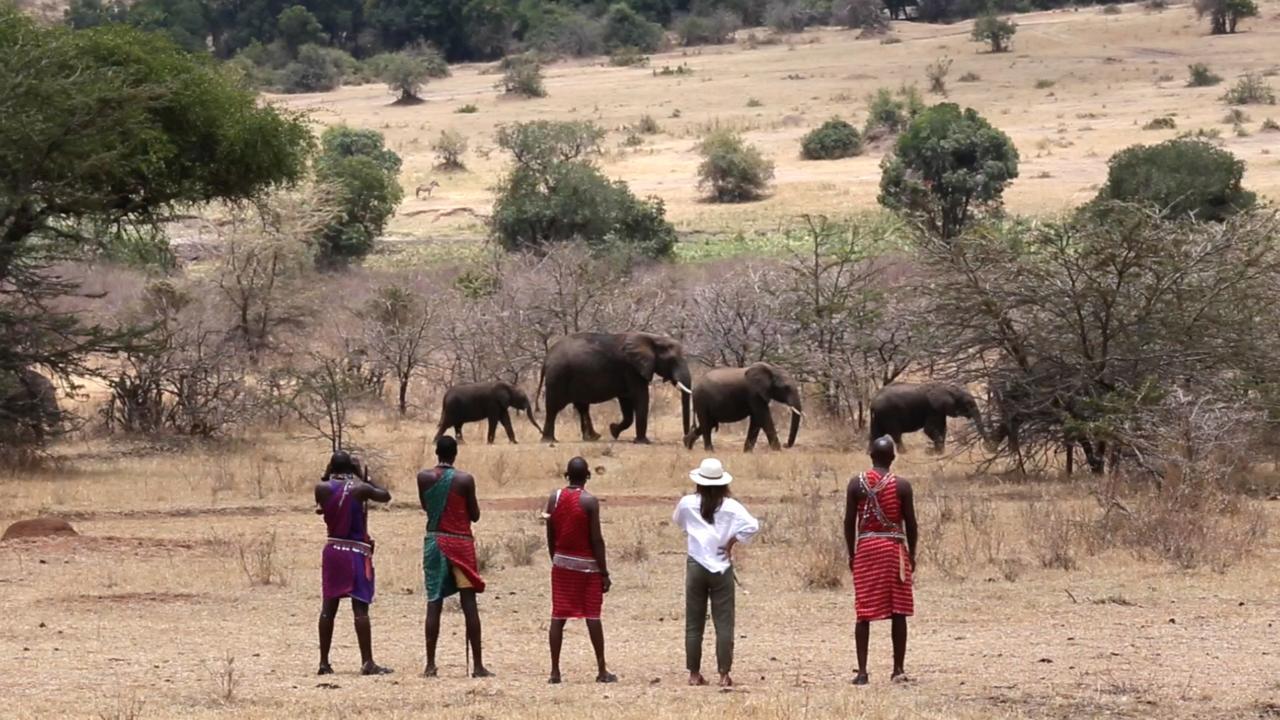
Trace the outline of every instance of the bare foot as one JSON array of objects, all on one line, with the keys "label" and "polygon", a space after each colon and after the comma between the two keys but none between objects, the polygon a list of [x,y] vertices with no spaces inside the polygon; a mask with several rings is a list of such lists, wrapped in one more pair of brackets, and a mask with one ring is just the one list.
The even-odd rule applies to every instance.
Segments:
[{"label": "bare foot", "polygon": [[606,671],[599,674],[596,679],[597,683],[617,683],[617,676]]},{"label": "bare foot", "polygon": [[334,673],[333,669],[329,663],[321,663],[318,670],[317,674],[318,676],[329,675]]},{"label": "bare foot", "polygon": [[857,673],[851,683],[856,686],[863,686],[869,684],[869,679],[867,673],[861,672]]},{"label": "bare foot", "polygon": [[379,675],[392,674],[393,670],[388,668],[382,667],[371,661],[364,664],[361,669],[361,675]]},{"label": "bare foot", "polygon": [[424,670],[421,677],[428,678],[436,678],[438,675],[438,670],[436,666],[432,665],[428,665]]},{"label": "bare foot", "polygon": [[734,686],[734,682],[731,677],[729,673],[722,673],[720,676],[719,686],[726,688]]},{"label": "bare foot", "polygon": [[704,686],[708,684],[706,680],[701,673],[695,672],[690,674],[688,682],[689,686]]},{"label": "bare foot", "polygon": [[552,672],[549,678],[548,684],[561,684],[562,680],[559,672]]},{"label": "bare foot", "polygon": [[486,668],[482,666],[477,666],[472,673],[472,678],[483,678],[494,677],[494,674]]},{"label": "bare foot", "polygon": [[914,681],[904,672],[906,671],[899,670],[891,675],[891,682],[896,683],[909,683]]}]

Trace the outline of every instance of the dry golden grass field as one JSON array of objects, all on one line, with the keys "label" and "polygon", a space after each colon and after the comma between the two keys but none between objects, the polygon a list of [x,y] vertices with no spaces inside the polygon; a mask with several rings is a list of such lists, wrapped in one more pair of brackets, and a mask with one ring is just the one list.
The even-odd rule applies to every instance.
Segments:
[{"label": "dry golden grass field", "polygon": [[[651,447],[614,443],[540,445],[527,423],[517,427],[521,445],[477,445],[474,425],[459,464],[477,474],[484,515],[476,530],[487,559],[488,592],[481,596],[487,663],[499,677],[483,681],[464,678],[461,613],[447,609],[441,641],[441,679],[421,679],[423,599],[420,564],[422,517],[412,490],[414,470],[429,462],[429,421],[371,418],[360,436],[395,497],[387,510],[372,513],[380,594],[373,608],[375,656],[398,672],[382,679],[357,676],[358,656],[346,606],[336,629],[333,677],[314,677],[322,523],[312,512],[311,487],[327,456],[326,445],[271,431],[237,445],[172,451],[85,439],[66,443],[47,470],[7,478],[0,522],[52,512],[72,519],[82,536],[0,542],[0,587],[8,610],[0,621],[5,663],[0,679],[3,717],[169,718],[174,717],[598,718],[901,718],[1082,717],[1271,718],[1280,712],[1280,607],[1275,536],[1226,571],[1187,570],[1045,533],[1098,509],[1085,484],[1013,483],[973,472],[971,458],[927,455],[920,440],[910,444],[899,470],[915,481],[922,525],[920,566],[908,664],[914,684],[890,685],[887,626],[872,628],[872,686],[853,688],[852,594],[838,534],[844,482],[864,464],[851,431],[807,426],[793,451],[741,453],[742,426],[723,431],[717,453],[737,476],[734,491],[762,518],[763,532],[741,555],[736,690],[685,687],[682,646],[683,541],[668,518],[702,452],[679,448],[675,404],[664,389]],[[569,457],[581,452],[594,466],[615,582],[604,609],[609,654],[619,685],[597,686],[584,628],[571,623],[564,659],[567,685],[546,686],[549,574],[537,509]],[[1078,562],[1073,570],[1046,568],[1040,560],[1050,545]],[[1275,522],[1280,503],[1256,502]],[[616,416],[616,408],[598,407],[597,424]]]},{"label": "dry golden grass field", "polygon": [[[1008,207],[1019,213],[1056,213],[1091,198],[1105,178],[1107,157],[1130,144],[1159,142],[1186,131],[1219,130],[1226,148],[1247,162],[1246,185],[1265,196],[1280,197],[1280,134],[1258,131],[1267,116],[1280,120],[1280,107],[1247,107],[1246,136],[1236,136],[1219,96],[1244,71],[1280,73],[1280,2],[1266,0],[1241,35],[1211,37],[1188,3],[1153,13],[1133,3],[1114,16],[1093,8],[1022,15],[1012,53],[991,54],[969,39],[971,22],[945,26],[896,22],[892,34],[902,42],[886,45],[875,39],[856,40],[856,32],[817,31],[791,36],[790,42],[750,49],[743,44],[653,56],[650,68],[612,68],[600,58],[555,64],[546,69],[548,97],[526,101],[500,97],[490,65],[455,65],[452,77],[429,83],[420,106],[398,107],[384,85],[365,85],[322,94],[275,97],[286,106],[309,111],[319,124],[345,123],[382,130],[405,161],[402,183],[408,191],[390,233],[421,238],[479,235],[491,204],[491,189],[508,161],[493,139],[496,126],[522,119],[590,119],[610,130],[603,167],[609,176],[626,180],[638,194],[661,196],[679,230],[719,233],[775,229],[801,213],[842,213],[875,207],[884,143],[853,159],[819,162],[799,159],[801,135],[835,114],[862,127],[868,94],[882,86],[896,88],[905,83],[927,88],[924,67],[944,55],[954,61],[948,78],[949,100],[975,108],[1014,139],[1022,158],[1019,177],[1006,193]],[[773,196],[744,206],[703,203],[696,186],[696,142],[716,123],[742,130],[778,166]],[[468,137],[467,173],[436,172],[431,143],[448,128]],[[662,127],[638,148],[624,148],[625,128],[649,113]],[[1187,89],[1187,65],[1202,61],[1225,78],[1223,86]],[[1168,114],[1176,119],[1176,130],[1141,130],[1149,120]],[[685,63],[692,75],[655,77],[654,70]],[[413,189],[434,179],[441,185],[429,198],[414,199]],[[454,112],[468,103],[478,107],[474,115]],[[967,72],[981,77],[975,82],[961,82]]]}]

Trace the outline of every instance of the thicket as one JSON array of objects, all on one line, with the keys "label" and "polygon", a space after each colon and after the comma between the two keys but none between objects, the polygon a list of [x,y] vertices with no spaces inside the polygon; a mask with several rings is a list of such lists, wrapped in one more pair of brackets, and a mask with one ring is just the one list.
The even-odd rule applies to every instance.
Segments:
[{"label": "thicket", "polygon": [[703,160],[698,169],[699,187],[709,193],[709,198],[716,202],[744,202],[758,199],[764,195],[774,174],[774,165],[755,147],[750,145],[736,132],[722,128],[711,131],[698,145],[698,151]]},{"label": "thicket", "polygon": [[801,142],[801,154],[803,158],[810,160],[840,159],[854,156],[862,153],[862,139],[856,128],[842,119],[832,118],[805,135]]},{"label": "thicket", "polygon": [[1171,140],[1152,146],[1137,145],[1118,152],[1109,160],[1107,181],[1098,194],[1096,203],[1115,201],[1148,205],[1172,216],[1193,216],[1202,221],[1221,221],[1230,216],[1253,207],[1257,196],[1241,187],[1245,164],[1230,153],[1206,141],[1188,138]]}]

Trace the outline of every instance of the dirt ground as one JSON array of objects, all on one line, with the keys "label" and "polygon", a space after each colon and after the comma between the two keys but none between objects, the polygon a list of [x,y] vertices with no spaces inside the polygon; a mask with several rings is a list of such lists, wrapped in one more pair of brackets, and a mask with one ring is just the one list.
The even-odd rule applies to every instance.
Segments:
[{"label": "dirt ground", "polygon": [[[654,55],[651,68],[611,68],[600,59],[558,63],[547,68],[547,98],[518,101],[499,97],[489,65],[456,65],[450,78],[430,82],[420,106],[392,107],[393,96],[381,84],[347,88],[331,93],[274,97],[286,106],[307,110],[319,124],[344,123],[382,130],[405,161],[402,181],[408,193],[390,232],[423,239],[480,234],[480,218],[490,211],[491,189],[508,161],[493,139],[495,127],[520,119],[586,119],[610,129],[602,165],[607,175],[626,180],[637,194],[661,196],[677,228],[710,232],[769,231],[803,213],[840,213],[876,207],[883,143],[857,158],[823,162],[802,161],[798,154],[801,135],[835,115],[863,124],[867,95],[879,87],[914,83],[926,90],[925,65],[950,56],[949,100],[977,109],[1014,140],[1022,156],[1020,175],[1006,193],[1007,204],[1016,213],[1054,213],[1090,199],[1104,180],[1109,156],[1127,145],[1163,141],[1185,131],[1217,130],[1225,147],[1247,162],[1246,186],[1272,198],[1280,196],[1280,134],[1259,131],[1265,117],[1280,119],[1280,108],[1248,107],[1247,137],[1236,137],[1219,96],[1241,72],[1280,72],[1280,3],[1265,0],[1240,35],[1211,37],[1188,3],[1155,13],[1127,3],[1116,16],[1091,8],[1022,15],[1011,53],[994,55],[969,39],[971,22],[942,26],[898,22],[892,31],[899,44],[857,39],[854,32],[815,31],[793,36],[788,43],[750,48],[740,45]],[[714,124],[736,127],[778,165],[774,194],[763,202],[728,206],[703,203],[696,186],[696,142]],[[437,172],[431,143],[447,128],[469,138],[468,173]],[[637,148],[624,148],[625,127],[650,113],[663,128]],[[1227,80],[1219,87],[1186,88],[1187,65],[1203,61]],[[1164,114],[1175,117],[1177,130],[1143,131],[1143,124]],[[434,179],[441,184],[429,198],[414,199],[413,189]],[[692,75],[654,76],[654,70],[686,64]],[[474,115],[454,112],[468,102],[478,107]],[[979,75],[977,82],[959,81],[967,72]]]},{"label": "dirt ground", "polygon": [[[838,544],[843,483],[863,465],[850,433],[806,426],[794,450],[743,454],[741,426],[723,431],[717,453],[736,476],[734,490],[762,520],[762,534],[741,556],[736,676],[742,686],[730,692],[683,686],[683,543],[668,516],[703,453],[678,447],[673,398],[662,399],[652,447],[620,443],[540,445],[527,424],[516,429],[524,445],[464,445],[459,464],[478,474],[484,515],[477,528],[490,589],[481,598],[487,663],[499,676],[482,682],[464,678],[461,613],[447,610],[441,641],[441,679],[422,680],[421,514],[413,492],[413,470],[426,463],[427,422],[378,420],[363,435],[395,497],[388,509],[371,514],[380,594],[373,608],[375,656],[398,672],[386,678],[362,678],[346,607],[336,629],[333,677],[314,677],[322,523],[312,512],[310,489],[326,457],[324,444],[268,433],[242,445],[173,451],[84,440],[66,444],[48,470],[7,478],[2,522],[52,512],[72,519],[81,537],[0,542],[0,591],[9,610],[0,619],[2,717],[439,717],[794,718],[1189,717],[1271,718],[1280,712],[1280,599],[1275,592],[1280,548],[1273,534],[1257,552],[1224,572],[1179,570],[1117,550],[1080,553],[1074,571],[1044,568],[1030,540],[1041,506],[1087,507],[1094,501],[1063,483],[1016,484],[976,473],[966,455],[931,456],[912,443],[898,469],[915,482],[922,517],[921,556],[908,666],[915,683],[890,686],[888,626],[873,627],[871,687],[853,688],[852,594]],[[609,659],[621,683],[598,687],[584,628],[571,623],[563,659],[567,685],[546,686],[549,576],[537,507],[576,452],[596,468],[591,487],[601,498],[615,584],[605,606]],[[840,587],[806,590],[805,580],[835,577]],[[250,573],[269,575],[271,584],[252,583]],[[1280,504],[1261,502],[1274,521]],[[273,538],[270,559],[258,551]],[[597,424],[616,413],[600,408]]]}]

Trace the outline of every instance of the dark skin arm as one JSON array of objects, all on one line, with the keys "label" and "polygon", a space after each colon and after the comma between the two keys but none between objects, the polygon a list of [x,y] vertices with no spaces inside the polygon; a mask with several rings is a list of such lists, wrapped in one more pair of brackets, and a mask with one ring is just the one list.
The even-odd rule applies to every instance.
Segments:
[{"label": "dark skin arm", "polygon": [[481,516],[476,491],[476,485],[474,477],[468,473],[459,472],[455,472],[453,489],[464,497],[466,501],[470,520],[473,523],[478,522]]},{"label": "dark skin arm", "polygon": [[905,531],[908,541],[909,557],[913,571],[916,563],[918,531],[914,503],[913,490],[909,482],[898,478],[897,487],[901,512],[903,517]]},{"label": "dark skin arm", "polygon": [[611,587],[611,580],[608,572],[606,558],[606,548],[601,528],[599,500],[584,491],[580,498],[580,506],[587,514],[590,526],[590,541],[593,553],[603,580],[603,592],[608,592]]},{"label": "dark skin arm", "polygon": [[545,510],[546,520],[546,535],[549,557],[553,559],[555,554],[555,532],[551,516],[555,506],[556,492],[552,492],[548,498]]},{"label": "dark skin arm", "polygon": [[850,480],[847,490],[844,523],[844,534],[849,561],[852,566],[855,555],[857,540],[857,511],[858,505],[864,498],[864,493],[857,477]]}]

